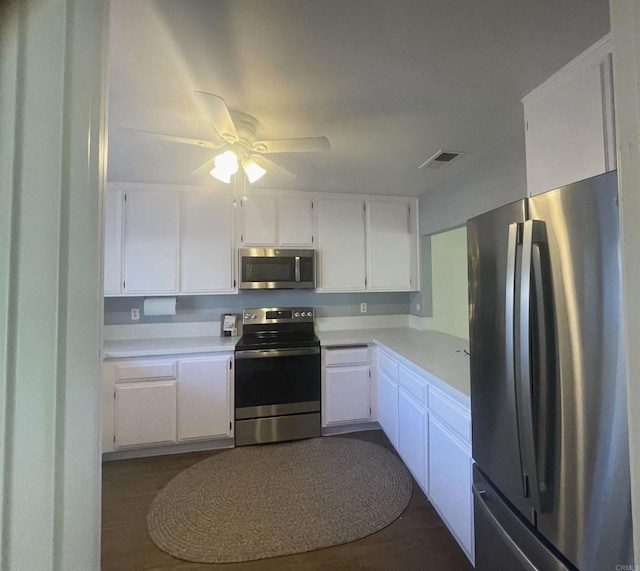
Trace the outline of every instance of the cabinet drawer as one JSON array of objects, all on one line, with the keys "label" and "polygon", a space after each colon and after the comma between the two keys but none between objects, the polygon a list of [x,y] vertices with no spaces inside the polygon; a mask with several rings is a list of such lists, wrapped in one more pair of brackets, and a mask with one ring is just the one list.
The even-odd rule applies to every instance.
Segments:
[{"label": "cabinet drawer", "polygon": [[429,388],[429,410],[466,442],[470,444],[471,434],[471,425],[470,414],[456,403],[435,389]]},{"label": "cabinet drawer", "polygon": [[356,365],[369,364],[369,352],[367,346],[351,346],[353,347],[329,348],[326,349],[325,360],[327,366]]},{"label": "cabinet drawer", "polygon": [[424,404],[426,395],[427,386],[424,380],[409,370],[402,366],[399,367],[399,384],[410,394],[422,404]]},{"label": "cabinet drawer", "polygon": [[116,381],[125,381],[151,379],[177,379],[177,362],[173,361],[167,362],[150,362],[123,364],[116,365]]},{"label": "cabinet drawer", "polygon": [[378,350],[378,368],[384,372],[389,378],[395,382],[399,381],[398,380],[398,363],[385,353]]}]

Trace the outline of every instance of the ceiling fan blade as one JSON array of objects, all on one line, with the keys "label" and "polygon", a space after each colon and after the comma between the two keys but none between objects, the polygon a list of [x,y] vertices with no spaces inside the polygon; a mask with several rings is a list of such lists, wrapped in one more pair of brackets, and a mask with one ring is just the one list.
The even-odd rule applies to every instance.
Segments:
[{"label": "ceiling fan blade", "polygon": [[194,176],[198,176],[202,174],[208,173],[214,168],[215,164],[215,158],[217,157],[213,157],[208,160],[193,171],[192,174]]},{"label": "ceiling fan blade", "polygon": [[202,107],[217,133],[226,141],[233,143],[239,139],[238,133],[232,119],[228,108],[224,100],[218,96],[207,92],[199,91],[194,91]]},{"label": "ceiling fan blade", "polygon": [[279,165],[267,158],[259,155],[251,155],[251,157],[258,165],[266,170],[268,175],[272,175],[277,178],[286,179],[292,179],[296,177],[296,175],[290,171]]},{"label": "ceiling fan blade", "polygon": [[168,141],[197,146],[204,148],[217,149],[227,144],[226,141],[216,142],[175,136],[158,132],[154,132],[131,128],[122,127],[121,130],[125,132],[135,133],[139,133]]},{"label": "ceiling fan blade", "polygon": [[274,140],[258,141],[252,145],[252,150],[262,153],[283,153],[328,151],[330,148],[329,140],[325,137],[308,137],[304,138],[295,138]]}]

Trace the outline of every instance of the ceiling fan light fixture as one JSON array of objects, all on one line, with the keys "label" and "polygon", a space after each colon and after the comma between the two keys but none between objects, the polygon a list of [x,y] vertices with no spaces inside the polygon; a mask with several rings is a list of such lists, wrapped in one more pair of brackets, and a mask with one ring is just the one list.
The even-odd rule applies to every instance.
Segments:
[{"label": "ceiling fan light fixture", "polygon": [[239,167],[237,156],[234,152],[229,150],[216,156],[214,160],[215,167],[210,172],[211,175],[222,182],[229,183],[231,182],[231,176],[237,172]]},{"label": "ceiling fan light fixture", "polygon": [[249,183],[253,183],[260,179],[266,172],[266,170],[255,162],[253,159],[247,159],[241,162]]},{"label": "ceiling fan light fixture", "polygon": [[232,173],[217,166],[216,166],[209,172],[212,176],[222,182],[229,184],[231,180]]},{"label": "ceiling fan light fixture", "polygon": [[229,150],[215,157],[214,163],[216,167],[221,169],[230,174],[235,174],[238,170],[239,166],[238,163],[238,159],[235,153]]}]

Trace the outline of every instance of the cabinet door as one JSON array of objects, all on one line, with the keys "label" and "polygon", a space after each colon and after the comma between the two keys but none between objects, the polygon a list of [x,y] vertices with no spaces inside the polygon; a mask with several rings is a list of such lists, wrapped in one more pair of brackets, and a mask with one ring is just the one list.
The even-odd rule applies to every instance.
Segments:
[{"label": "cabinet door", "polygon": [[429,475],[429,485],[430,499],[446,522],[447,526],[470,557],[472,557],[472,531],[471,470],[471,450],[447,430],[433,415],[429,415],[428,431]]},{"label": "cabinet door", "polygon": [[411,289],[411,213],[409,203],[392,201],[368,201],[366,206],[367,222],[367,289],[371,290],[392,291],[405,291]]},{"label": "cabinet door", "polygon": [[398,384],[389,378],[388,375],[378,368],[377,377],[377,412],[378,422],[393,445],[397,450],[398,442]]},{"label": "cabinet door", "polygon": [[357,367],[331,368],[326,369],[325,388],[326,394],[324,406],[325,421],[327,425],[369,420],[371,411],[369,366],[358,366]]},{"label": "cabinet door", "polygon": [[136,294],[166,294],[178,292],[178,267],[180,212],[180,199],[178,191],[145,189],[126,192],[125,209],[125,283],[124,292]]},{"label": "cabinet door", "polygon": [[615,169],[615,156],[610,149],[612,141],[613,109],[611,98],[611,69],[606,45],[602,45],[570,63],[547,83],[524,99],[527,187],[530,196]]},{"label": "cabinet door", "polygon": [[242,227],[241,240],[244,245],[257,246],[277,246],[277,206],[276,199],[272,197],[252,196],[245,202],[241,202]]},{"label": "cabinet door", "polygon": [[123,193],[119,190],[106,188],[104,197],[104,295],[111,295],[120,294],[122,286],[122,235]]},{"label": "cabinet door", "polygon": [[116,385],[115,413],[115,427],[116,447],[121,447],[151,444],[172,443],[176,442],[176,380],[168,381],[140,382],[124,383]]},{"label": "cabinet door", "polygon": [[313,230],[312,203],[311,199],[305,198],[278,198],[278,241],[280,245],[289,247],[300,246],[312,247],[313,242]]},{"label": "cabinet door", "polygon": [[326,291],[356,291],[365,289],[365,246],[364,203],[360,201],[353,201],[337,199],[324,199],[315,201],[318,211],[318,226],[319,290]]},{"label": "cabinet door", "polygon": [[178,387],[178,440],[212,437],[227,437],[231,435],[230,418],[230,368],[231,358],[227,356],[222,357],[185,360],[179,361]]},{"label": "cabinet door", "polygon": [[189,191],[182,193],[181,256],[181,292],[186,293],[209,293],[230,292],[234,289],[233,274],[233,205],[227,196],[220,196],[210,192]]},{"label": "cabinet door", "polygon": [[398,403],[398,444],[397,449],[401,457],[421,487],[425,490],[425,445],[426,411],[410,396],[401,388],[399,388]]}]

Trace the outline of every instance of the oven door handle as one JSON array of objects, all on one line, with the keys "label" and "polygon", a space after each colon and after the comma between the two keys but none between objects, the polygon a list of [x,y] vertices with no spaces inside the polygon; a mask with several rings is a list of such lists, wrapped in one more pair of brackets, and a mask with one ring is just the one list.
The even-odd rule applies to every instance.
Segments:
[{"label": "oven door handle", "polygon": [[304,347],[300,348],[289,348],[246,350],[235,351],[235,359],[253,359],[264,358],[289,357],[311,355],[316,355],[320,354],[320,347]]}]

